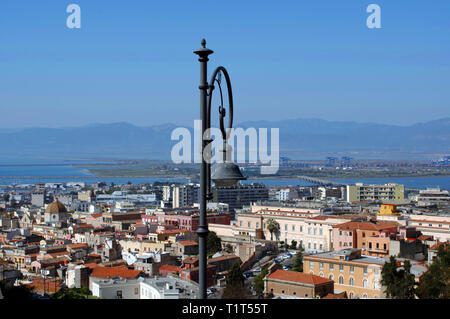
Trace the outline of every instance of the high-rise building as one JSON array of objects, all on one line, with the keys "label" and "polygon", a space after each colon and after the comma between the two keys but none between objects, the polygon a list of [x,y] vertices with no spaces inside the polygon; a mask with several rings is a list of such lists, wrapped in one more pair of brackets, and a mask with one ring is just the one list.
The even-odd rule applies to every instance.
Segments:
[{"label": "high-rise building", "polygon": [[172,208],[183,207],[192,206],[199,201],[200,186],[196,184],[186,184],[188,185],[178,186],[174,187],[172,191]]},{"label": "high-rise building", "polygon": [[225,203],[229,205],[229,210],[232,215],[233,220],[234,218],[234,214],[236,209],[241,209],[244,205],[249,205],[253,202],[260,201],[264,201],[268,200],[269,194],[268,188],[262,184],[247,184],[243,185],[239,185],[228,187],[213,187],[213,201],[216,202]]}]

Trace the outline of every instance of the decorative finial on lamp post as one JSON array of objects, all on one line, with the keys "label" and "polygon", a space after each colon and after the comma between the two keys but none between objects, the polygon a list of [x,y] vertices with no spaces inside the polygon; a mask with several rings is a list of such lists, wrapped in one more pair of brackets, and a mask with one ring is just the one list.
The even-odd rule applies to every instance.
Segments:
[{"label": "decorative finial on lamp post", "polygon": [[203,38],[201,42],[202,47],[205,48],[206,48],[206,40]]}]

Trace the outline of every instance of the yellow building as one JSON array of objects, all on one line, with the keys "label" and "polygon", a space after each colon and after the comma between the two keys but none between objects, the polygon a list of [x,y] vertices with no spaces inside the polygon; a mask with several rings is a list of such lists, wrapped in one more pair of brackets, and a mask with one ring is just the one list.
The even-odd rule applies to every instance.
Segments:
[{"label": "yellow building", "polygon": [[347,202],[375,201],[403,201],[405,197],[404,196],[404,185],[390,183],[382,185],[365,185],[361,183],[357,183],[354,185],[347,185]]},{"label": "yellow building", "polygon": [[394,216],[400,216],[402,212],[398,211],[396,205],[390,204],[384,204],[380,206],[382,207],[381,208],[377,215]]},{"label": "yellow building", "polygon": [[381,283],[381,271],[385,261],[382,257],[372,257],[361,255],[361,250],[352,248],[334,252],[319,253],[314,255],[304,256],[303,272],[334,280],[334,288],[337,293],[345,291],[350,299],[361,298],[384,298]]}]

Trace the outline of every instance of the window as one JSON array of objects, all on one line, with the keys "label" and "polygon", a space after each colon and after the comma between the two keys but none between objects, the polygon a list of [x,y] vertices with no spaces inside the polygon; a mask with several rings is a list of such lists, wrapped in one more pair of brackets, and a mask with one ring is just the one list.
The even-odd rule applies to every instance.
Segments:
[{"label": "window", "polygon": [[321,228],[319,231],[319,235],[323,235],[323,230]]},{"label": "window", "polygon": [[364,239],[365,235],[365,232],[362,232],[362,236]]},{"label": "window", "polygon": [[320,263],[319,266],[320,264],[320,269],[323,269],[323,263],[321,261]]},{"label": "window", "polygon": [[387,245],[385,244],[383,246],[385,251],[387,249]]},{"label": "window", "polygon": [[342,231],[339,231],[339,235],[343,236],[342,235]]},{"label": "window", "polygon": [[329,277],[330,280],[334,280],[334,278],[333,274],[330,274]]},{"label": "window", "polygon": [[324,277],[324,275],[321,271],[319,274],[319,277]]},{"label": "window", "polygon": [[376,243],[376,248],[379,249],[379,243]]},{"label": "window", "polygon": [[334,270],[334,264],[329,264],[329,268],[330,270]]},{"label": "window", "polygon": [[343,272],[344,266],[343,265],[339,265],[339,268],[340,272]]},{"label": "window", "polygon": [[350,272],[353,273],[354,273],[354,266],[350,266]]},{"label": "window", "polygon": [[442,227],[442,224],[437,225],[440,227]]},{"label": "window", "polygon": [[248,228],[252,227],[251,226],[251,222],[248,222]]},{"label": "window", "polygon": [[303,230],[302,226],[300,226],[300,232],[304,231]]},{"label": "window", "polygon": [[320,245],[320,250],[324,249],[323,248],[323,245],[321,243]]},{"label": "window", "polygon": [[343,276],[340,276],[339,279],[339,284],[342,284],[340,285],[344,284],[344,280]]},{"label": "window", "polygon": [[314,250],[316,250],[316,248],[317,244],[315,243],[312,245],[314,246]]},{"label": "window", "polygon": [[366,277],[367,273],[367,268],[362,269],[364,270],[364,274]]},{"label": "window", "polygon": [[308,228],[308,234],[311,234],[311,228]]},{"label": "window", "polygon": [[239,222],[240,227],[242,227],[242,221]]},{"label": "window", "polygon": [[379,269],[377,268],[375,268],[374,272],[377,277],[379,274]]},{"label": "window", "polygon": [[122,299],[122,291],[120,290],[118,290],[116,294],[117,298],[118,299]]},{"label": "window", "polygon": [[317,233],[317,229],[314,229],[314,235],[318,234]]},{"label": "window", "polygon": [[368,283],[366,279],[364,279],[363,282],[363,286],[364,288],[368,288]]},{"label": "window", "polygon": [[313,262],[310,262],[310,268],[312,271],[314,267]]},{"label": "window", "polygon": [[369,249],[372,249],[372,244],[373,243],[369,242]]},{"label": "window", "polygon": [[286,223],[284,228],[286,232],[288,229],[288,225]]},{"label": "window", "polygon": [[351,291],[349,295],[350,299],[353,299],[354,295],[353,291],[352,293]]},{"label": "window", "polygon": [[309,241],[308,245],[308,249],[311,249],[311,243]]},{"label": "window", "polygon": [[350,286],[353,286],[354,284],[354,279],[352,278],[350,278],[349,282]]}]

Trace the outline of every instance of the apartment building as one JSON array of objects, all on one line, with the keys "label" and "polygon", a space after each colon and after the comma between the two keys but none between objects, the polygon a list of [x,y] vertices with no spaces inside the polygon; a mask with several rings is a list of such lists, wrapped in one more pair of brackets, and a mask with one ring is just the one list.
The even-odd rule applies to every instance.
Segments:
[{"label": "apartment building", "polygon": [[381,280],[381,271],[383,266],[386,261],[384,258],[361,255],[361,250],[354,248],[337,251],[322,253],[308,256],[304,256],[303,271],[310,274],[329,279],[334,281],[334,285],[335,293],[345,291],[350,299],[359,298],[384,298],[380,282]]},{"label": "apartment building", "polygon": [[354,185],[347,185],[346,194],[347,198],[347,202],[375,201],[404,201],[404,185],[394,184],[396,183],[390,183],[382,185],[365,185],[362,183],[357,183]]},{"label": "apartment building", "polygon": [[234,214],[236,209],[240,209],[244,206],[249,205],[253,202],[259,201],[263,201],[268,200],[268,189],[265,185],[261,184],[247,184],[243,185],[238,185],[230,187],[214,187],[212,191],[213,195],[213,201],[216,202],[225,203],[229,205],[229,211],[232,215],[232,218],[234,218]]},{"label": "apartment building", "polygon": [[398,226],[386,224],[378,225],[371,222],[348,222],[333,226],[332,236],[333,248],[334,251],[338,251],[349,248],[356,248],[361,249],[367,255],[384,257],[385,256],[389,256],[389,252],[390,238],[398,233]]},{"label": "apartment building", "polygon": [[199,202],[200,189],[199,185],[193,184],[188,184],[186,185],[173,187],[172,192],[172,207],[174,208],[191,206],[195,203]]}]

